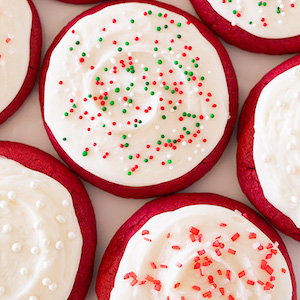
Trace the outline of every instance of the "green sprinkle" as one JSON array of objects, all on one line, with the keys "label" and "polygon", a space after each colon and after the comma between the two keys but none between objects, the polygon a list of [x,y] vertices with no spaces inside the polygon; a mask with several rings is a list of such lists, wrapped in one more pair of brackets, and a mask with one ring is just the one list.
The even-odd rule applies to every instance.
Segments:
[{"label": "green sprinkle", "polygon": [[122,51],[122,48],[120,47],[119,46],[117,50],[120,52]]},{"label": "green sprinkle", "polygon": [[203,76],[199,79],[204,80],[206,78]]},{"label": "green sprinkle", "polygon": [[148,91],[148,87],[144,87],[144,90],[147,91]]},{"label": "green sprinkle", "polygon": [[104,100],[107,100],[108,98],[108,96],[104,96]]},{"label": "green sprinkle", "polygon": [[195,61],[195,59],[192,59],[191,62],[194,63]]},{"label": "green sprinkle", "polygon": [[80,44],[80,41],[76,41],[75,44],[78,45]]},{"label": "green sprinkle", "polygon": [[161,145],[162,143],[159,139],[157,142],[158,145]]},{"label": "green sprinkle", "polygon": [[99,42],[102,42],[103,40],[103,38],[101,36],[99,39]]},{"label": "green sprinkle", "polygon": [[127,46],[130,44],[127,40],[125,43],[126,47]]},{"label": "green sprinkle", "polygon": [[161,31],[161,27],[159,25],[156,29],[157,31]]},{"label": "green sprinkle", "polygon": [[158,17],[161,17],[162,15],[162,13],[158,13]]},{"label": "green sprinkle", "polygon": [[128,148],[126,147],[129,147],[129,143],[125,143],[124,146],[124,147]]},{"label": "green sprinkle", "polygon": [[123,109],[122,112],[123,113],[125,114],[127,111],[126,109]]},{"label": "green sprinkle", "polygon": [[132,175],[132,172],[130,170],[127,174],[128,176]]},{"label": "green sprinkle", "polygon": [[235,10],[233,10],[233,14],[236,14],[238,12]]},{"label": "green sprinkle", "polygon": [[150,11],[149,9],[148,14],[151,15],[152,13],[151,9]]},{"label": "green sprinkle", "polygon": [[124,134],[123,136],[122,134],[122,138],[125,139],[128,137]]},{"label": "green sprinkle", "polygon": [[134,156],[130,155],[128,157],[130,160],[134,158],[132,157]]},{"label": "green sprinkle", "polygon": [[200,123],[197,122],[195,125],[196,127],[200,127]]},{"label": "green sprinkle", "polygon": [[216,116],[213,114],[211,114],[210,117],[213,118]]},{"label": "green sprinkle", "polygon": [[64,115],[67,116],[70,114],[67,112],[65,112]]},{"label": "green sprinkle", "polygon": [[193,113],[192,118],[196,118],[196,115],[194,114]]},{"label": "green sprinkle", "polygon": [[126,87],[126,91],[129,91],[130,89],[130,87]]},{"label": "green sprinkle", "polygon": [[189,135],[190,133],[190,131],[186,131],[186,134]]},{"label": "green sprinkle", "polygon": [[105,66],[104,71],[107,72],[108,70],[107,66],[106,68]]},{"label": "green sprinkle", "polygon": [[148,67],[146,67],[145,66],[144,71],[148,71]]},{"label": "green sprinkle", "polygon": [[178,24],[177,22],[177,27],[181,27],[182,24],[179,22]]},{"label": "green sprinkle", "polygon": [[76,104],[73,104],[72,106],[73,108],[77,108]]},{"label": "green sprinkle", "polygon": [[108,109],[105,107],[103,107],[102,110],[105,111]]},{"label": "green sprinkle", "polygon": [[162,115],[162,119],[166,120],[165,119],[167,118],[166,115]]},{"label": "green sprinkle", "polygon": [[96,77],[96,81],[100,81],[100,77]]},{"label": "green sprinkle", "polygon": [[170,164],[172,163],[172,160],[169,160],[167,161],[169,165]]},{"label": "green sprinkle", "polygon": [[162,64],[162,60],[158,60],[157,62],[158,64]]},{"label": "green sprinkle", "polygon": [[168,25],[164,25],[164,28],[167,29],[168,27]]},{"label": "green sprinkle", "polygon": [[188,71],[184,71],[184,74],[187,75],[188,75]]},{"label": "green sprinkle", "polygon": [[92,98],[92,94],[90,94],[89,93],[88,98]]},{"label": "green sprinkle", "polygon": [[115,104],[114,101],[110,101],[110,105],[113,106]]},{"label": "green sprinkle", "polygon": [[144,159],[144,161],[146,164],[149,160],[148,159]]},{"label": "green sprinkle", "polygon": [[86,55],[85,51],[84,53],[83,51],[82,56],[85,57]]},{"label": "green sprinkle", "polygon": [[194,65],[195,68],[198,68],[199,66],[196,62]]},{"label": "green sprinkle", "polygon": [[183,131],[187,131],[185,130],[188,128],[184,127],[182,129]]},{"label": "green sprinkle", "polygon": [[87,156],[88,154],[88,152],[87,151],[83,151],[82,154],[82,156]]},{"label": "green sprinkle", "polygon": [[118,93],[120,92],[120,88],[116,87],[118,88],[115,88],[115,92]]},{"label": "green sprinkle", "polygon": [[188,76],[193,76],[194,74],[194,73],[190,71],[188,74],[190,75]]},{"label": "green sprinkle", "polygon": [[169,47],[168,50],[171,51],[172,49],[172,47]]},{"label": "green sprinkle", "polygon": [[62,140],[65,141],[68,139],[65,137],[63,137]]},{"label": "green sprinkle", "polygon": [[153,50],[155,51],[158,51],[158,48],[156,47],[155,46]]},{"label": "green sprinkle", "polygon": [[187,114],[188,113],[184,112],[182,114],[183,117],[187,116]]},{"label": "green sprinkle", "polygon": [[155,93],[156,92],[152,91],[149,93],[153,96]]},{"label": "green sprinkle", "polygon": [[174,61],[174,64],[177,65],[178,65],[179,62],[178,61]]},{"label": "green sprinkle", "polygon": [[178,40],[179,39],[182,37],[179,33],[177,36]]},{"label": "green sprinkle", "polygon": [[129,21],[133,24],[135,22],[134,19],[132,19]]},{"label": "green sprinkle", "polygon": [[180,65],[177,67],[181,68],[184,66]]},{"label": "green sprinkle", "polygon": [[147,85],[151,84],[147,81],[146,83],[145,81],[145,85],[149,86]]},{"label": "green sprinkle", "polygon": [[165,134],[164,136],[162,133],[161,138],[165,138]]},{"label": "green sprinkle", "polygon": [[171,90],[171,93],[174,94],[175,92],[175,90]]},{"label": "green sprinkle", "polygon": [[132,103],[134,101],[132,99],[128,99],[128,103]]},{"label": "green sprinkle", "polygon": [[69,50],[72,51],[73,51],[73,47],[70,47]]},{"label": "green sprinkle", "polygon": [[165,90],[169,90],[169,86],[167,84],[164,88]]},{"label": "green sprinkle", "polygon": [[134,87],[134,83],[130,83],[131,88],[133,85]]}]

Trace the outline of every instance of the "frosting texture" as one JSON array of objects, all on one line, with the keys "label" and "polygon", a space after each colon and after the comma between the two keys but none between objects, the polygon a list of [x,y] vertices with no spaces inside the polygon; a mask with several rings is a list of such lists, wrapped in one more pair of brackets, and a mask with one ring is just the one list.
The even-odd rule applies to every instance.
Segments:
[{"label": "frosting texture", "polygon": [[128,298],[135,299],[201,299],[207,298],[216,299],[273,299],[292,299],[291,277],[285,260],[278,248],[278,244],[273,242],[259,229],[239,213],[225,208],[213,205],[193,205],[181,208],[171,212],[166,212],[155,216],[147,221],[133,236],[128,242],[115,279],[115,284],[110,296],[111,300]]},{"label": "frosting texture", "polygon": [[222,137],[229,115],[229,98],[224,71],[217,52],[192,23],[184,17],[162,8],[153,5],[138,3],[124,3],[106,7],[98,12],[81,18],[62,38],[51,55],[44,88],[44,116],[47,124],[61,147],[77,164],[93,174],[109,181],[131,186],[145,186],[163,182],[178,178],[198,165],[214,148]]},{"label": "frosting texture", "polygon": [[77,272],[81,255],[82,237],[70,194],[61,184],[44,174],[31,170],[12,160],[0,157],[0,246],[1,250],[0,271],[0,298],[7,300],[33,300],[52,299],[63,300],[67,299],[72,289]]},{"label": "frosting texture", "polygon": [[254,137],[253,154],[256,170],[264,195],[273,206],[292,219],[296,226],[300,229],[300,189],[299,185],[300,177],[300,141],[299,137],[300,121],[300,67],[296,66],[286,71],[275,78],[261,91],[256,108],[254,126],[255,132]]},{"label": "frosting texture", "polygon": [[232,24],[232,26],[237,26],[258,37],[269,38],[273,39],[293,37],[300,34],[300,22],[299,18],[300,10],[300,4],[295,0],[258,1],[240,0],[208,0],[215,11]]},{"label": "frosting texture", "polygon": [[27,0],[0,0],[0,82],[0,113],[8,106],[18,93],[24,81],[28,70],[30,49],[30,39],[32,24],[32,13]]}]

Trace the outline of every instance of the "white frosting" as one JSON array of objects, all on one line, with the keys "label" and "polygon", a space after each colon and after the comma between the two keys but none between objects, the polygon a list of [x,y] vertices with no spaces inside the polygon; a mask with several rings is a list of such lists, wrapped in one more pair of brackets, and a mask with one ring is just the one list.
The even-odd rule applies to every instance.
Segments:
[{"label": "white frosting", "polygon": [[286,38],[296,36],[300,34],[300,21],[299,17],[300,13],[300,6],[298,0],[286,0],[264,1],[234,0],[231,1],[227,0],[208,0],[215,11],[232,24],[232,26],[237,26],[256,36],[266,38]]},{"label": "white frosting", "polygon": [[30,39],[32,24],[32,12],[27,0],[0,0],[0,82],[0,113],[8,106],[18,93],[24,81],[28,70],[30,51]]},{"label": "white frosting", "polygon": [[[157,215],[147,221],[140,230],[135,233],[128,243],[118,269],[110,300],[124,299],[123,294],[129,299],[199,299],[207,298],[218,299],[223,295],[227,299],[259,300],[264,299],[280,300],[284,299],[288,300],[292,298],[292,288],[291,279],[285,259],[277,247],[279,243],[274,243],[259,229],[239,213],[222,207],[210,205],[194,205],[181,208],[172,212],[168,212]],[[151,280],[151,276],[156,281]]]},{"label": "white frosting", "polygon": [[286,215],[291,218],[298,228],[300,228],[300,136],[300,67],[296,66],[286,71],[273,79],[262,91],[258,100],[255,113],[255,122],[254,126],[255,130],[253,152],[254,160],[257,173],[264,194],[270,203]]},{"label": "white frosting", "polygon": [[[0,270],[0,298],[4,300],[24,300],[33,299],[37,300],[50,299],[63,300],[67,299],[72,289],[77,272],[81,255],[82,243],[82,236],[72,203],[71,195],[62,185],[50,177],[38,172],[31,170],[12,160],[0,157],[0,247],[1,251]],[[68,202],[67,208],[62,204]]]},{"label": "white frosting", "polygon": [[177,178],[197,166],[214,148],[222,136],[229,116],[229,99],[226,81],[222,65],[215,49],[199,32],[196,27],[180,15],[149,4],[128,3],[110,6],[94,14],[83,18],[70,29],[55,48],[51,56],[45,84],[45,120],[60,145],[75,162],[90,172],[104,179],[121,184],[137,186],[152,185]]}]

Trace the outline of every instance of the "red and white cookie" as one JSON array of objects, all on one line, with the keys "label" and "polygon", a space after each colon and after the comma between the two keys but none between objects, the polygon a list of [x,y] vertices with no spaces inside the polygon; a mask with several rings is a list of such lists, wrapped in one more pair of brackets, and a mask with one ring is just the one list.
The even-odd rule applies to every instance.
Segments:
[{"label": "red and white cookie", "polygon": [[300,241],[300,209],[299,166],[300,152],[299,148],[300,108],[299,102],[300,96],[300,54],[293,58],[286,61],[272,70],[261,79],[249,94],[241,113],[238,134],[239,138],[237,160],[238,178],[243,191],[248,198],[257,208],[273,225],[286,234]]},{"label": "red and white cookie", "polygon": [[40,84],[40,97],[46,129],[54,146],[65,162],[83,178],[95,185],[118,196],[126,197],[143,198],[175,192],[189,186],[209,171],[220,157],[230,138],[237,114],[237,86],[235,74],[227,53],[215,36],[197,19],[173,6],[153,1],[113,1],[104,3],[87,11],[68,24],[58,36],[49,50],[43,65]]},{"label": "red and white cookie", "polygon": [[0,124],[7,120],[23,103],[31,91],[35,83],[39,70],[41,54],[42,40],[41,26],[38,14],[31,0],[9,0],[11,1],[0,0],[0,7],[1,26],[0,37]]},{"label": "red and white cookie", "polygon": [[213,194],[178,194],[149,202],[132,216],[117,232],[111,241],[106,251],[99,269],[96,288],[98,299],[105,300],[123,299],[122,295],[126,295],[127,299],[200,299],[204,298],[219,299],[263,299],[282,300],[297,299],[295,279],[290,259],[285,246],[278,233],[256,213],[246,205],[228,198]]},{"label": "red and white cookie", "polygon": [[232,44],[244,50],[258,53],[275,54],[296,53],[300,52],[300,22],[299,17],[300,11],[300,7],[295,0],[265,1],[231,0],[190,0],[199,16],[208,27],[228,43]]},{"label": "red and white cookie", "polygon": [[85,299],[92,276],[96,242],[96,228],[94,212],[88,195],[82,183],[66,166],[50,155],[33,147],[22,144],[2,141],[0,145],[0,196],[0,246],[1,250],[0,271],[0,297],[5,300],[20,299],[37,300],[41,299],[72,300]]}]

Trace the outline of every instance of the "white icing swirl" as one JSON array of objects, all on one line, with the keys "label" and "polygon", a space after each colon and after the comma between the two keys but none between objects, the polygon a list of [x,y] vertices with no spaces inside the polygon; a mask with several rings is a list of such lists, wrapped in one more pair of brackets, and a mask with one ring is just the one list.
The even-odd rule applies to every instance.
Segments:
[{"label": "white icing swirl", "polygon": [[32,24],[32,12],[27,0],[0,0],[0,82],[0,112],[4,110],[16,96],[20,89],[23,83],[28,70],[30,49],[30,39]]},{"label": "white icing swirl", "polygon": [[300,67],[296,66],[286,71],[273,79],[262,91],[259,97],[255,113],[254,130],[255,128],[253,151],[254,162],[259,180],[264,194],[269,202],[283,213],[292,219],[298,228],[300,228],[300,138],[299,132],[300,126]]},{"label": "white icing swirl", "polygon": [[195,26],[182,16],[152,5],[137,3],[126,3],[106,7],[98,12],[80,19],[63,37],[52,53],[45,83],[45,120],[60,145],[75,162],[90,172],[109,181],[132,186],[142,186],[156,184],[177,178],[194,168],[212,151],[222,136],[229,117],[229,97],[223,68],[216,50],[199,32]]},{"label": "white icing swirl", "polygon": [[237,26],[256,36],[260,37],[273,39],[293,37],[300,34],[300,21],[299,17],[300,11],[300,4],[295,0],[260,1],[238,0],[208,0],[208,1],[217,13],[230,22],[233,26]]},{"label": "white icing swirl", "polygon": [[[0,207],[0,247],[1,251],[0,270],[0,294],[2,300],[48,299],[66,300],[72,289],[77,272],[81,255],[82,243],[82,237],[73,205],[66,208],[62,205],[63,200],[72,203],[71,195],[61,184],[44,174],[31,170],[12,160],[0,157],[0,199],[8,204]],[[57,221],[58,216],[63,216],[65,221],[63,224]],[[39,206],[35,204],[41,200],[45,205]],[[69,236],[69,232],[74,232],[75,236]]]},{"label": "white icing swirl", "polygon": [[110,300],[123,299],[122,294],[131,299],[201,299],[205,298],[218,299],[223,295],[228,299],[258,300],[265,299],[279,300],[284,299],[288,300],[292,298],[292,287],[290,274],[285,259],[277,247],[277,243],[273,243],[264,233],[239,213],[222,207],[211,205],[193,205],[178,209],[172,212],[162,213],[151,218],[133,236],[128,243],[118,269]]}]

